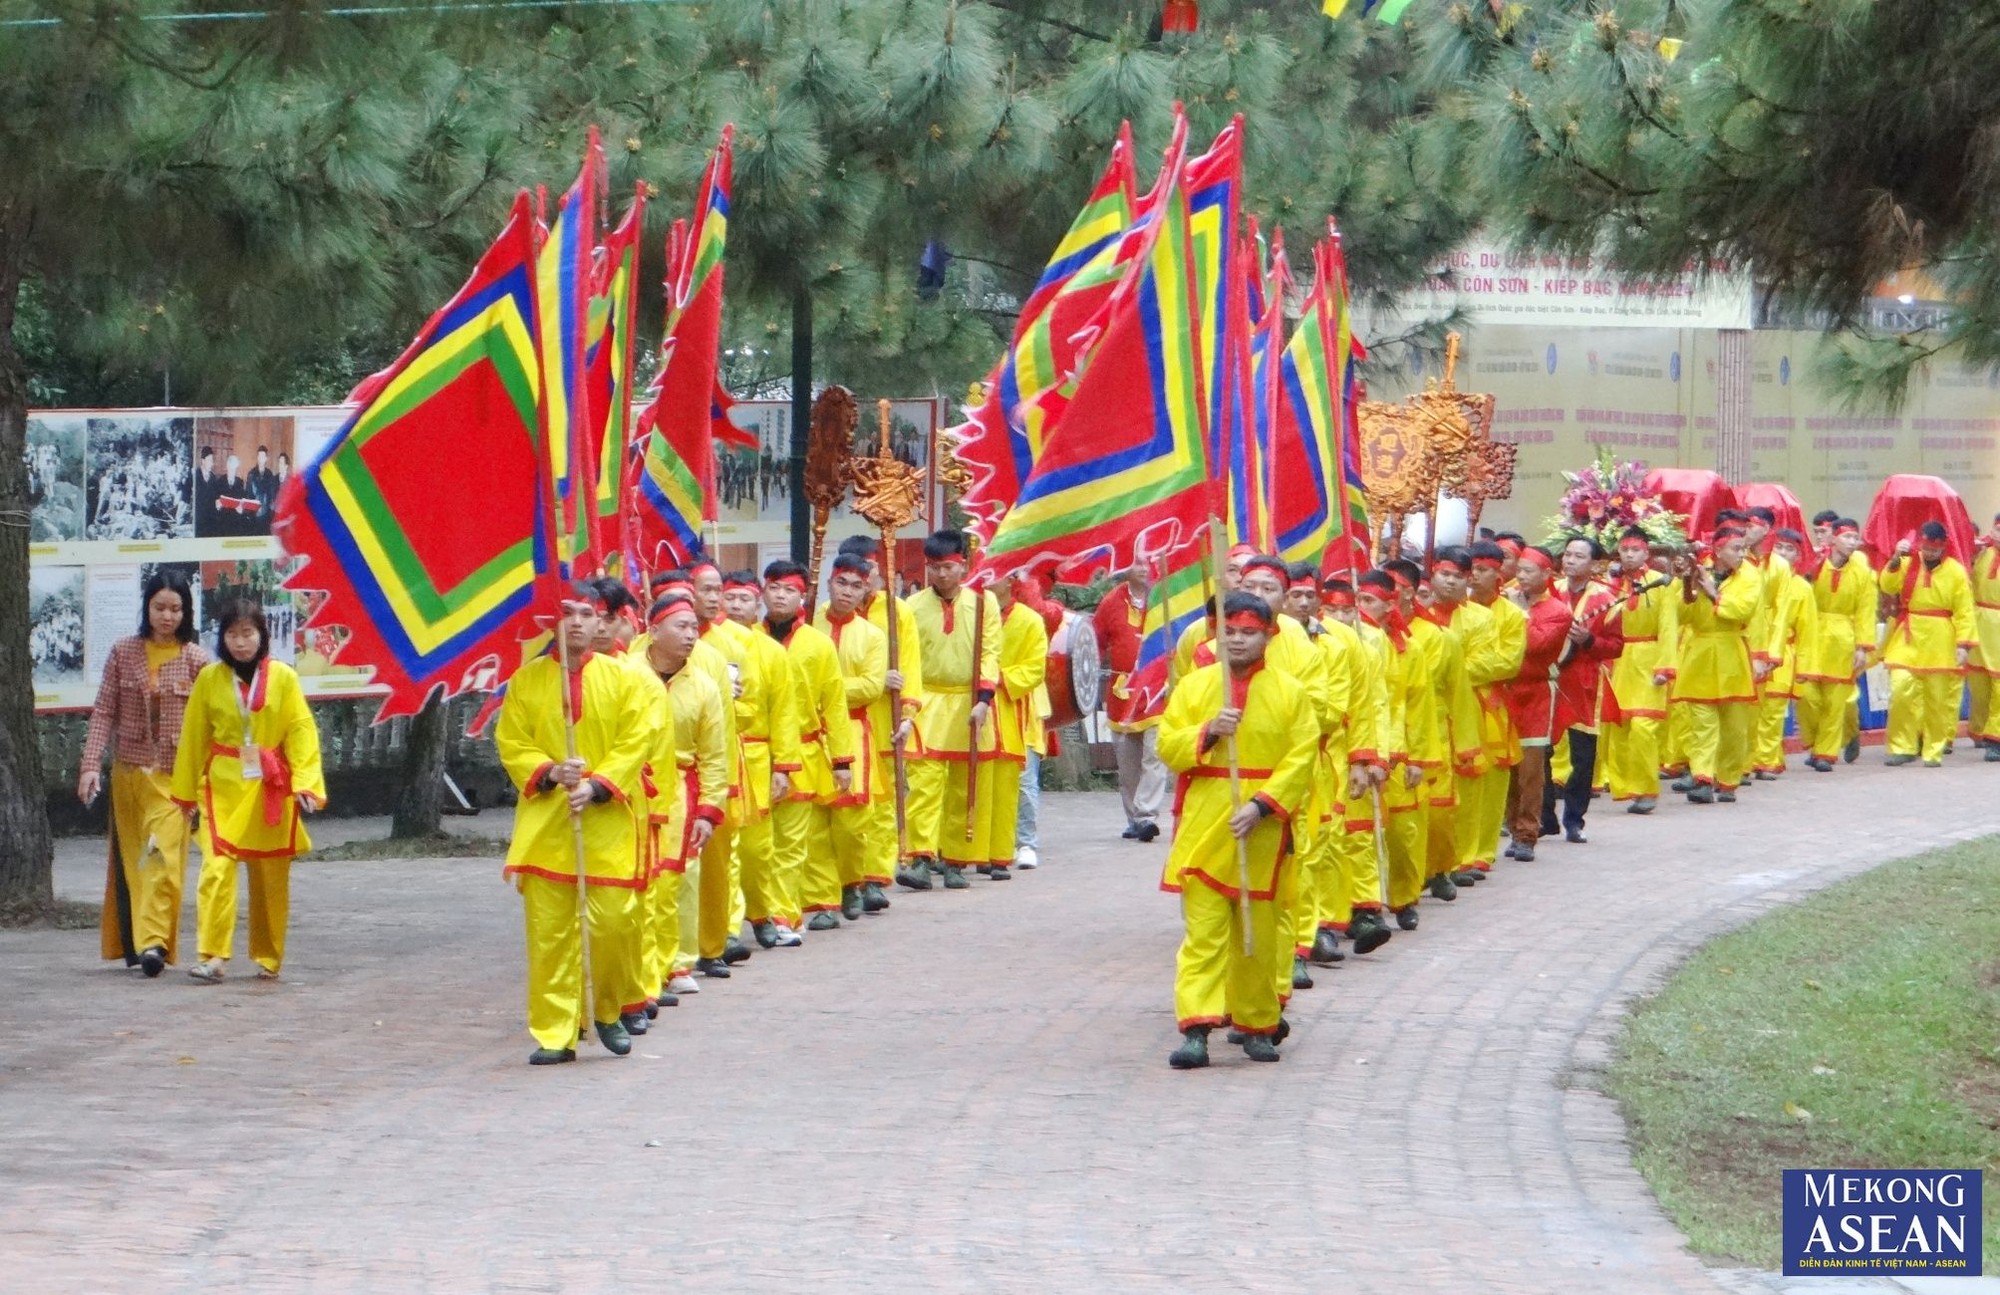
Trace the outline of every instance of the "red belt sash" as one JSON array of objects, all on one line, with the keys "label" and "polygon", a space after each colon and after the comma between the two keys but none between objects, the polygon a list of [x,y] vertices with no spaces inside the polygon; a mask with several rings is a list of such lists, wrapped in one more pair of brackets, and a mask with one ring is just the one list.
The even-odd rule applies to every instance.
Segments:
[{"label": "red belt sash", "polygon": [[[258,751],[261,775],[263,818],[266,826],[278,826],[283,820],[283,811],[293,792],[291,767],[282,749],[259,747]],[[240,747],[215,743],[210,756],[225,756],[241,760]]]}]

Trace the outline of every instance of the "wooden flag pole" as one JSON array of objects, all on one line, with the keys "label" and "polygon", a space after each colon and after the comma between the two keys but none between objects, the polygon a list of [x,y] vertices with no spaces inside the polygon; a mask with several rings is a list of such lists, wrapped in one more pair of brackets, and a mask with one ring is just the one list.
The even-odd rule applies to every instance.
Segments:
[{"label": "wooden flag pole", "polygon": [[[1214,638],[1217,658],[1224,668],[1224,700],[1228,697],[1228,663],[1223,651],[1224,609],[1225,594],[1220,576],[1226,565],[1225,532],[1220,518],[1212,515],[1209,520],[1210,543],[1208,559],[1216,576],[1210,584],[1213,592]],[[1238,908],[1245,957],[1254,955],[1254,939],[1251,927],[1250,871],[1247,840],[1233,833],[1238,864]],[[1236,737],[1232,732],[1225,740],[1232,816],[1243,807],[1240,767]]]},{"label": "wooden flag pole", "polygon": [[[592,995],[590,938],[588,926],[588,888],[586,847],[580,810],[572,806],[570,816],[576,873],[577,910],[580,936],[580,988],[578,1032],[579,1039],[588,1032],[588,1024],[594,1021],[594,1000]],[[556,633],[559,659],[563,677],[560,681],[567,761],[579,759],[569,680],[570,672],[570,655],[563,626],[559,621]]]},{"label": "wooden flag pole", "polygon": [[972,703],[968,720],[970,744],[968,749],[967,770],[966,816],[964,839],[969,842],[975,837],[981,726],[977,714],[980,674],[986,632],[985,591],[976,584],[971,584],[975,600],[972,667]]},{"label": "wooden flag pole", "polygon": [[[885,622],[889,672],[901,674],[900,607],[894,558],[897,532],[921,515],[921,503],[926,487],[920,472],[896,459],[892,449],[892,403],[884,398],[877,403],[879,422],[879,451],[875,456],[854,458],[849,464],[849,477],[855,490],[855,511],[879,528],[881,543],[880,569],[887,599]],[[888,689],[891,711],[891,750],[894,781],[899,865],[909,857],[907,764],[900,732],[903,724],[901,687]]]}]

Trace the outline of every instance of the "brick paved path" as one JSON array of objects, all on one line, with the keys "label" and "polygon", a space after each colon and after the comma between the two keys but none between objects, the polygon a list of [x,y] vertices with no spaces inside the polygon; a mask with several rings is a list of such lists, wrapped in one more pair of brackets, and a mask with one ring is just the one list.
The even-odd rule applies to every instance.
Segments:
[{"label": "brick paved path", "polygon": [[[1650,822],[1602,812],[1588,847],[1554,845],[1453,905],[1425,902],[1423,930],[1333,970],[1296,1001],[1283,1064],[1255,1067],[1226,1047],[1208,1072],[1170,1072],[1175,901],[1153,889],[1163,848],[1118,842],[1115,799],[1052,795],[1044,809],[1045,869],[963,894],[897,895],[892,913],[754,961],[675,1010],[623,1061],[592,1048],[572,1067],[526,1068],[518,904],[489,860],[303,864],[295,876],[292,957],[284,984],[200,986],[175,971],[155,983],[97,964],[94,932],[0,933],[0,1288],[28,1291],[590,1291],[634,1287],[729,1291],[793,1281],[831,1290],[1715,1291],[1748,1283],[1690,1258],[1629,1164],[1615,1107],[1593,1087],[1623,1006],[1717,930],[1886,857],[2000,828],[1994,771],[1961,757],[1944,772],[1863,766],[1752,789],[1734,809],[1669,805]],[[101,882],[101,846],[66,847],[60,888],[93,899]]]}]

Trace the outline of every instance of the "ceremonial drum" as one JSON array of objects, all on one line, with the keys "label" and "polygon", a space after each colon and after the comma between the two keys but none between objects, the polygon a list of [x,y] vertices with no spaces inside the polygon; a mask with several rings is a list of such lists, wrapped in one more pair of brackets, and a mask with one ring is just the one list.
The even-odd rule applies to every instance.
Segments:
[{"label": "ceremonial drum", "polygon": [[1050,729],[1075,723],[1098,709],[1103,681],[1097,639],[1092,621],[1087,615],[1071,610],[1064,613],[1062,625],[1051,641],[1047,663],[1046,686],[1051,704]]}]

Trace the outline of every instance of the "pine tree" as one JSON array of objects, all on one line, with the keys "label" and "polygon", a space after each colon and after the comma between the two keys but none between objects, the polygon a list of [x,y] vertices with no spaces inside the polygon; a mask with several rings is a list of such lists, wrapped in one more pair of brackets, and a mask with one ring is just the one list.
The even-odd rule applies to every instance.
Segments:
[{"label": "pine tree", "polygon": [[[1423,30],[1427,79],[1447,104],[1431,125],[1480,162],[1474,180],[1497,229],[1526,246],[1575,254],[1601,252],[1634,272],[1672,272],[1691,261],[1723,260],[1752,268],[1764,292],[1802,311],[1823,312],[1845,330],[1826,356],[1826,374],[1853,397],[1896,401],[1916,363],[1949,348],[1969,363],[2000,364],[2000,269],[1992,140],[2000,122],[2000,85],[1990,73],[2000,49],[2000,23],[1989,6],[1869,4],[1846,0],[1565,0],[1536,6],[1455,2]],[[1922,269],[1955,305],[1946,325],[1913,335],[1878,336],[1865,329],[1867,301],[1880,281],[1903,269]]]}]

